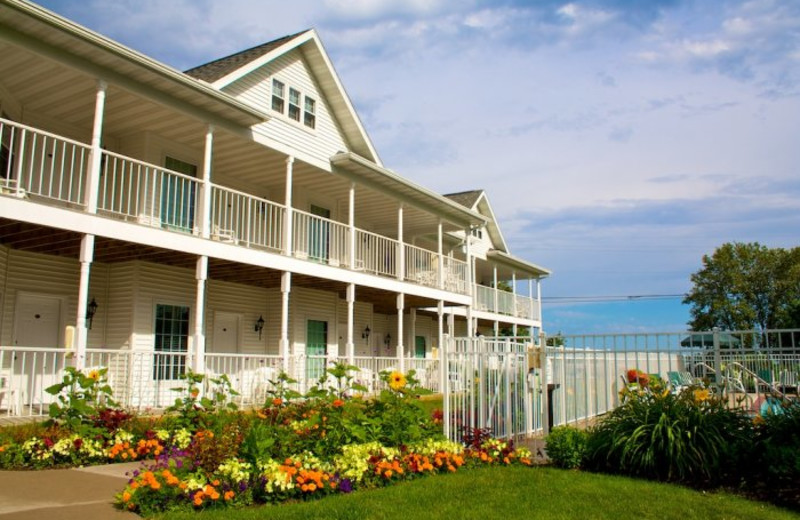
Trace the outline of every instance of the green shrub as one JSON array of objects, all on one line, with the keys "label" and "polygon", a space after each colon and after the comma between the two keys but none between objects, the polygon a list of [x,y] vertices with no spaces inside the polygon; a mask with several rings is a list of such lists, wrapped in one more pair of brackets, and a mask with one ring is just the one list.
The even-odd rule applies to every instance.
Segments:
[{"label": "green shrub", "polygon": [[753,445],[751,468],[757,469],[757,478],[769,487],[776,487],[783,488],[787,484],[795,486],[800,479],[800,426],[800,401],[788,401],[783,403],[780,413],[769,413],[756,418],[755,439]]},{"label": "green shrub", "polygon": [[587,468],[665,481],[681,482],[697,486],[717,485],[736,468],[743,449],[751,438],[751,423],[741,410],[728,410],[724,401],[710,394],[708,390],[693,386],[675,396],[666,390],[660,393],[634,391],[623,397],[623,404],[601,420],[599,424],[590,431],[587,449]]},{"label": "green shrub", "polygon": [[546,438],[546,449],[548,456],[553,464],[559,467],[567,469],[575,469],[581,467],[585,456],[588,436],[586,432],[570,426],[559,426],[554,428]]}]

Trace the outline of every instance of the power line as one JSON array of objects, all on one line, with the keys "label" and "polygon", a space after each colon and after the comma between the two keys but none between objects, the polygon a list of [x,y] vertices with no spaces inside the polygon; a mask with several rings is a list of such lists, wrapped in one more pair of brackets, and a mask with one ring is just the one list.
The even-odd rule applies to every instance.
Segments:
[{"label": "power line", "polygon": [[685,294],[648,294],[644,295],[617,295],[595,296],[543,296],[543,301],[570,303],[584,303],[607,302],[630,301],[661,300],[675,299],[679,298],[684,299],[687,295]]}]

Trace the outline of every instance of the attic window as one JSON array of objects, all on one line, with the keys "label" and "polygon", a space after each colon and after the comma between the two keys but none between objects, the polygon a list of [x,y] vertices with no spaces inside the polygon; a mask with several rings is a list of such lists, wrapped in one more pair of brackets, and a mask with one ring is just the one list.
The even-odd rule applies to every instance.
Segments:
[{"label": "attic window", "polygon": [[285,85],[280,81],[276,79],[273,79],[272,86],[272,110],[282,113],[284,112],[285,98]]},{"label": "attic window", "polygon": [[300,106],[301,95],[299,91],[293,88],[289,88],[289,101],[288,114],[290,118],[294,120],[299,122],[300,120],[301,109]]},{"label": "attic window", "polygon": [[304,115],[304,125],[310,128],[315,128],[316,116],[316,101],[312,98],[305,96]]},{"label": "attic window", "polygon": [[471,230],[471,235],[480,239],[482,239],[482,228],[476,228]]}]

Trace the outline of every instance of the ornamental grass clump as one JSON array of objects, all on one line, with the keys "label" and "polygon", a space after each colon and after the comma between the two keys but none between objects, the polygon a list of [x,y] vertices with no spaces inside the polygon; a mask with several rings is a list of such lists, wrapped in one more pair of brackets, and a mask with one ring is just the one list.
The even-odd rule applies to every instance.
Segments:
[{"label": "ornamental grass clump", "polygon": [[587,447],[586,466],[590,469],[700,486],[708,486],[720,484],[735,467],[750,436],[751,422],[741,410],[729,410],[723,400],[701,387],[689,387],[676,396],[665,389],[660,392],[630,392],[619,407],[603,418],[597,426],[590,430]]}]

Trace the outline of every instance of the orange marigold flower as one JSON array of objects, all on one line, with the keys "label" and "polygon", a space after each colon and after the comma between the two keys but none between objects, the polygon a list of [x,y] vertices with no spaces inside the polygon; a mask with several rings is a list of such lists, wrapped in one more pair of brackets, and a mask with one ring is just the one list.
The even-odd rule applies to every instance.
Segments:
[{"label": "orange marigold flower", "polygon": [[235,494],[234,491],[230,490],[228,491],[226,491],[224,495],[224,500],[228,501],[234,498]]},{"label": "orange marigold flower", "polygon": [[124,493],[123,491],[122,498],[123,502],[129,502],[131,498],[131,494],[127,491],[125,491]]},{"label": "orange marigold flower", "polygon": [[272,400],[272,404],[275,406],[281,406],[283,402],[284,401],[280,398],[277,398],[277,397]]},{"label": "orange marigold flower", "polygon": [[344,406],[344,401],[340,399],[335,399],[332,404],[332,406],[336,408]]}]

